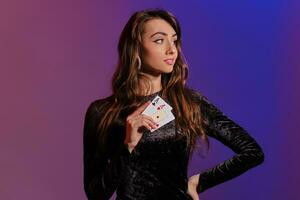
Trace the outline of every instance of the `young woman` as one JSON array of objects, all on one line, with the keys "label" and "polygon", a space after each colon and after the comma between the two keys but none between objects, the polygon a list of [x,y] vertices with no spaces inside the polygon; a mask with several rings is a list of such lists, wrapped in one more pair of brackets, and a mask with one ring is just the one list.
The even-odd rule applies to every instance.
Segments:
[{"label": "young woman", "polygon": [[[149,199],[153,200],[166,199],[199,199],[198,194],[210,188],[240,175],[250,169],[264,162],[264,153],[256,141],[241,127],[221,112],[217,107],[198,91],[189,88],[186,84],[188,70],[181,51],[181,32],[179,24],[175,17],[169,12],[163,10],[147,9],[133,14],[122,31],[118,45],[119,60],[117,69],[114,74],[112,81],[113,94],[108,97],[91,102],[86,112],[84,124],[84,188],[88,199],[109,199],[116,190],[118,200]],[[208,136],[216,139],[233,150],[236,155],[214,167],[188,178],[187,174],[188,164],[191,154],[196,147],[196,139],[202,139],[209,146]],[[171,106],[176,119],[153,131],[149,130],[156,128],[156,123],[152,118],[142,113],[157,94]]]}]

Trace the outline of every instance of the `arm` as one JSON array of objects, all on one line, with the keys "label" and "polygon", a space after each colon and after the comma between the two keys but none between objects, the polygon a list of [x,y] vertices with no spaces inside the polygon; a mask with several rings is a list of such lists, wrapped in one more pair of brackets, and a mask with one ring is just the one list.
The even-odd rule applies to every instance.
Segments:
[{"label": "arm", "polygon": [[234,151],[236,155],[225,161],[201,173],[199,179],[197,187],[197,192],[200,193],[214,186],[229,180],[240,175],[250,169],[260,164],[264,161],[264,154],[261,148],[257,142],[248,134],[249,133],[225,115],[203,95],[199,95],[202,115],[207,122],[204,126],[207,135],[216,139]]},{"label": "arm", "polygon": [[84,151],[83,155],[84,163],[84,188],[86,195],[89,200],[100,199],[106,200],[110,198],[114,192],[118,184],[120,175],[119,174],[121,170],[121,162],[125,159],[128,152],[126,147],[123,142],[117,144],[115,143],[109,142],[106,149],[101,148],[97,148],[97,144],[96,129],[98,124],[101,117],[101,109],[99,105],[103,105],[103,102],[95,101],[89,106],[85,115],[83,135],[83,141]]}]

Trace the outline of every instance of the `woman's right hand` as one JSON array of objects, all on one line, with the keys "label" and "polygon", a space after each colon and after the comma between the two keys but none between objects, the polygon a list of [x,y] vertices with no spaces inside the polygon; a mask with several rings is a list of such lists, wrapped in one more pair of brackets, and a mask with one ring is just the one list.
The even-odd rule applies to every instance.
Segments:
[{"label": "woman's right hand", "polygon": [[152,118],[146,115],[142,114],[141,114],[151,102],[152,101],[148,101],[138,108],[131,114],[126,118],[126,137],[124,143],[128,145],[128,149],[131,153],[134,148],[138,143],[142,136],[142,135],[139,131],[140,129],[145,127],[150,130],[152,129],[150,128],[156,128],[156,124]]}]

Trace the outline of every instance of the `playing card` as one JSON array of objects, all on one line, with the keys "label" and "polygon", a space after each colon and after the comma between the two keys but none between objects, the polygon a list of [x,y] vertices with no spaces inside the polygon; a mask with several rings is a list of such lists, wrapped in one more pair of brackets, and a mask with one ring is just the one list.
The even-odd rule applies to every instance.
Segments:
[{"label": "playing card", "polygon": [[157,95],[152,101],[150,105],[141,113],[151,117],[158,125],[159,126],[155,128],[150,130],[152,132],[156,130],[169,122],[175,119],[175,118],[172,112],[171,113],[172,108],[170,105],[165,102],[162,98]]},{"label": "playing card", "polygon": [[143,114],[145,114],[149,116],[161,109],[172,110],[172,107],[167,103],[158,95],[151,101],[151,105],[150,103],[147,108],[143,111]]},{"label": "playing card", "polygon": [[159,125],[155,128],[150,130],[152,132],[156,130],[166,124],[175,119],[175,118],[171,111],[169,110],[160,110],[156,112],[151,116],[150,117],[154,119],[154,121]]},{"label": "playing card", "polygon": [[172,110],[172,107],[167,103],[158,95],[151,101],[153,102],[151,102],[153,106],[157,107],[158,109],[162,109],[162,108],[170,110]]}]

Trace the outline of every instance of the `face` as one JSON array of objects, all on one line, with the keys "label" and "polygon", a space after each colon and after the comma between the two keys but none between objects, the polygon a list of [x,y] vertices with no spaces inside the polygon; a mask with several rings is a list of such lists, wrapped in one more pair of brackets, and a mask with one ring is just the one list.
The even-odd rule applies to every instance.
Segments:
[{"label": "face", "polygon": [[176,60],[178,54],[176,44],[177,37],[175,31],[169,23],[162,19],[151,19],[145,23],[144,27],[144,31],[142,35],[142,42],[143,50],[141,58],[143,63],[142,68],[143,71],[154,74],[168,73],[172,72],[174,64]]}]

